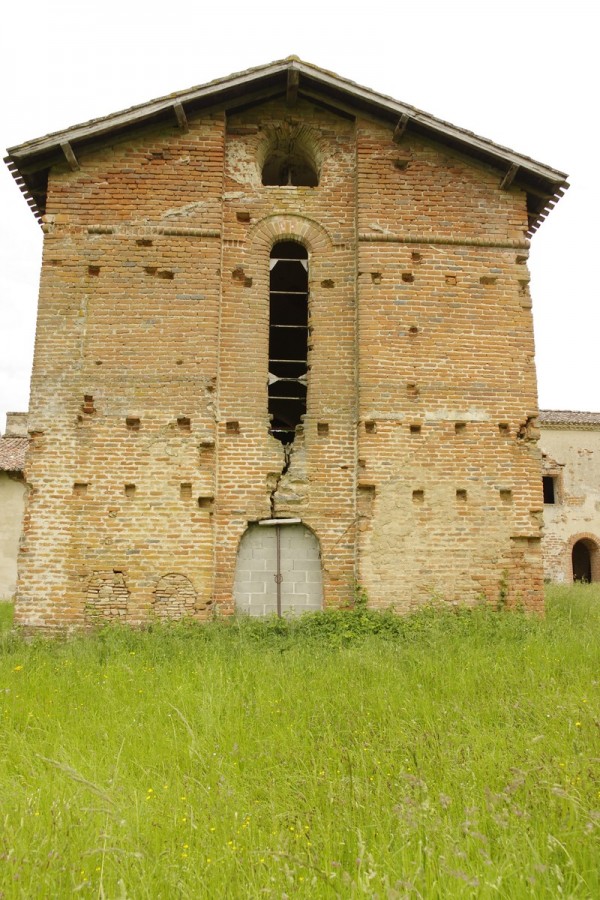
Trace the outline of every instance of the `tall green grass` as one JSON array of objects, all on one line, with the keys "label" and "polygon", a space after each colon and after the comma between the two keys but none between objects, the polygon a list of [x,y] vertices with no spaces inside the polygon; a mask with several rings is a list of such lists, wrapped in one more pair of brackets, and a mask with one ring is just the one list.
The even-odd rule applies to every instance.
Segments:
[{"label": "tall green grass", "polygon": [[0,793],[3,822],[0,852],[0,897],[200,898],[439,897],[600,897],[600,591],[594,585],[549,589],[546,619],[486,610],[444,612],[429,610],[407,618],[358,611],[317,615],[289,623],[275,620],[153,627],[143,632],[115,628],[62,640],[25,640],[9,631],[6,617],[0,641]]}]

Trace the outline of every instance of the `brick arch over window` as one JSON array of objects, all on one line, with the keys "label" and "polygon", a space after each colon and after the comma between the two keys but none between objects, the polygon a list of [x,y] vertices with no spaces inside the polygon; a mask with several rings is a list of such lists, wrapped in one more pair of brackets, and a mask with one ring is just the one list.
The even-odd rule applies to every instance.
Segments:
[{"label": "brick arch over window", "polygon": [[319,252],[331,253],[333,248],[333,242],[327,230],[317,222],[307,217],[296,214],[273,214],[265,217],[255,224],[249,231],[248,235],[249,241],[253,247],[253,254],[263,252],[267,259],[274,244],[281,241],[298,241],[304,245],[310,254]]},{"label": "brick arch over window", "polygon": [[600,582],[600,539],[597,535],[590,533],[580,533],[571,537],[569,541],[569,550],[567,566],[567,579],[574,581],[583,581]]}]

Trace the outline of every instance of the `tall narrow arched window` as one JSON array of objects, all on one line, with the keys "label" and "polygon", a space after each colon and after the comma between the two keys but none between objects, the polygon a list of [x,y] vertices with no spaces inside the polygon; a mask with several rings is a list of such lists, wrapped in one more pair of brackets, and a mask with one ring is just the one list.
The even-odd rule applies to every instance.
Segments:
[{"label": "tall narrow arched window", "polygon": [[271,434],[286,445],[294,440],[296,427],[306,412],[308,337],[308,255],[304,246],[292,241],[281,241],[273,246],[270,261],[270,303],[268,405]]}]

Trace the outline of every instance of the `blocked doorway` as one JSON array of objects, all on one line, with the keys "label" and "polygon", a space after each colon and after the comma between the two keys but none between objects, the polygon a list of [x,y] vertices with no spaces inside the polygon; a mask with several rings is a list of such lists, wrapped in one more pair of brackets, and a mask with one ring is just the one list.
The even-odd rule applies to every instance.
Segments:
[{"label": "blocked doorway", "polygon": [[296,521],[276,523],[271,519],[267,523],[250,525],[242,537],[238,550],[234,586],[236,612],[254,616],[263,616],[272,614],[291,615],[322,609],[323,600],[322,574],[319,541],[314,533],[304,525]]}]

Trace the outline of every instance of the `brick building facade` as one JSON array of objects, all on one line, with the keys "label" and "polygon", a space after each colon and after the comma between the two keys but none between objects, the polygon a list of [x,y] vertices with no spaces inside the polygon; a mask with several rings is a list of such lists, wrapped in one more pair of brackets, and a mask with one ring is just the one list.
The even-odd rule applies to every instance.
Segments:
[{"label": "brick building facade", "polygon": [[240,609],[252,613],[348,604],[358,583],[374,605],[405,611],[436,596],[452,601],[507,598],[539,609],[542,599],[540,459],[535,422],[537,403],[527,257],[529,237],[567,186],[562,173],[291,57],[13,148],[7,160],[46,232],[29,418],[31,442],[26,471],[29,492],[19,570],[17,621],[30,626],[55,626],[118,618],[132,622]]}]

